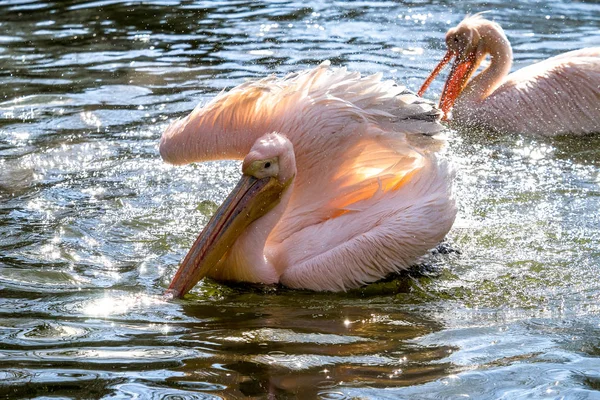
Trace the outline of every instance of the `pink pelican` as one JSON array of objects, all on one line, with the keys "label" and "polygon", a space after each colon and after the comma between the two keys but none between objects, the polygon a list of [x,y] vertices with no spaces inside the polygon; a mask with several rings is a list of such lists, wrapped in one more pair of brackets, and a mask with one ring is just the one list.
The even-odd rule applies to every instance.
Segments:
[{"label": "pink pelican", "polygon": [[440,113],[434,106],[391,81],[382,81],[380,74],[366,77],[341,69],[333,69],[325,62],[316,68],[289,75],[281,80],[273,76],[240,85],[192,111],[188,116],[171,124],[160,139],[160,153],[165,161],[175,164],[221,159],[244,159],[241,180],[204,229],[182,262],[166,293],[176,297],[184,296],[204,275],[221,281],[241,281],[270,284],[279,283],[288,287],[324,291],[341,291],[372,282],[409,266],[442,240],[453,224],[456,210],[451,191],[452,174],[447,163],[436,156],[434,134],[441,130]]},{"label": "pink pelican", "polygon": [[[459,25],[449,30],[446,35],[447,53],[435,68],[419,90],[421,96],[446,63],[456,57],[440,98],[440,107],[447,118],[452,110],[452,120],[461,126],[478,126],[503,132],[547,135],[600,133],[600,47],[588,48],[568,52],[531,65],[508,75],[512,62],[512,48],[502,29],[497,23],[487,20],[477,14],[465,18]],[[490,57],[489,66],[469,81],[488,53]]]}]

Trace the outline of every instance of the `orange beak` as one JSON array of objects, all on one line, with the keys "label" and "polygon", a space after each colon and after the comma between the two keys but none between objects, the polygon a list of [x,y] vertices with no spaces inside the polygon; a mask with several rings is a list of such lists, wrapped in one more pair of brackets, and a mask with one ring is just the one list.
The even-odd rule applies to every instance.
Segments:
[{"label": "orange beak", "polygon": [[282,194],[289,182],[282,184],[274,177],[259,178],[249,175],[243,175],[237,186],[219,208],[198,237],[182,262],[171,283],[165,295],[169,297],[182,297],[214,268],[235,242],[242,232],[253,222],[264,215],[279,203]]},{"label": "orange beak", "polygon": [[444,114],[443,120],[447,119],[448,115],[457,99],[466,86],[468,81],[475,70],[477,65],[476,60],[476,55],[475,51],[469,52],[464,56],[457,54],[452,50],[448,50],[444,57],[431,73],[419,90],[418,95],[422,96],[425,91],[446,64],[456,55],[456,58],[453,64],[440,98],[439,106]]},{"label": "orange beak", "polygon": [[421,87],[418,92],[418,96],[422,97],[425,92],[430,85],[432,81],[436,78],[439,73],[444,67],[452,58],[454,55],[452,51],[448,50],[443,58],[434,69],[428,77]]}]

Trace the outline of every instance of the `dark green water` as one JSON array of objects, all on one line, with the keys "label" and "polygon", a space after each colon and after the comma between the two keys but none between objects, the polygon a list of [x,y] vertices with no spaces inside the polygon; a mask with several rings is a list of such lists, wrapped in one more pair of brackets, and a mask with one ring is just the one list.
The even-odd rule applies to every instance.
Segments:
[{"label": "dark green water", "polygon": [[[186,301],[163,302],[161,295],[200,228],[237,180],[239,166],[234,161],[175,167],[164,165],[157,152],[157,141],[170,119],[183,115],[220,91],[251,78],[312,67],[324,59],[366,73],[380,72],[416,90],[443,53],[443,34],[467,13],[485,10],[504,27],[513,44],[517,68],[570,49],[600,44],[600,5],[595,1],[437,2],[336,2],[280,1],[261,2],[107,1],[0,1],[0,397],[7,398],[309,398],[449,398],[504,399],[531,398],[600,399],[600,137],[545,139],[451,131],[447,155],[457,167],[456,193],[461,211],[447,243],[459,252],[432,255],[425,275],[415,274],[346,294],[321,294],[269,288],[230,287],[205,281]],[[443,81],[437,80],[428,96],[439,96]]]}]

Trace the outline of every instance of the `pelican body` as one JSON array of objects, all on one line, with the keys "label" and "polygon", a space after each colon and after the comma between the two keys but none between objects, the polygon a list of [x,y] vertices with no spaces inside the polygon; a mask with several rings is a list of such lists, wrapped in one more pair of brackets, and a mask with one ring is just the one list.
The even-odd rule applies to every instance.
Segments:
[{"label": "pelican body", "polygon": [[[600,47],[588,48],[568,52],[528,66],[509,75],[512,63],[512,48],[500,25],[476,15],[465,18],[459,25],[449,30],[446,35],[447,53],[423,84],[418,93],[422,95],[441,70],[451,59],[455,59],[441,95],[439,106],[447,117],[451,116],[452,121],[461,126],[486,128],[509,133],[535,134],[548,136],[570,134],[577,135],[600,132]],[[487,55],[491,56],[489,66],[476,76],[470,79]]]},{"label": "pelican body", "polygon": [[192,111],[188,116],[171,124],[161,137],[160,152],[165,161],[175,164],[222,159],[244,159],[241,181],[208,223],[182,262],[167,292],[174,297],[184,296],[204,275],[222,281],[240,281],[270,284],[279,283],[289,287],[322,291],[342,291],[372,282],[409,266],[442,240],[454,222],[456,209],[451,190],[452,173],[447,163],[435,154],[439,141],[431,137],[442,129],[439,109],[391,81],[382,81],[380,74],[366,77],[341,69],[332,69],[326,62],[315,68],[279,78],[273,76],[240,85]]}]

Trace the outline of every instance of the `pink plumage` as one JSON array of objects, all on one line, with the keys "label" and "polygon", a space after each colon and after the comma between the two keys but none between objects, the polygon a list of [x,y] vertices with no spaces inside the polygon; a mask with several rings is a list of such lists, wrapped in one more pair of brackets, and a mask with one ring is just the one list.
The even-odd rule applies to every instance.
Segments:
[{"label": "pink plumage", "polygon": [[[388,274],[408,267],[443,239],[453,224],[456,212],[455,203],[451,193],[452,175],[447,164],[435,154],[442,141],[430,136],[441,131],[440,112],[431,104],[391,81],[381,81],[381,74],[365,77],[342,68],[333,70],[327,61],[316,68],[289,75],[281,79],[274,76],[243,84],[199,107],[186,117],[171,124],[161,138],[160,153],[167,162],[178,164],[207,160],[244,158],[243,179],[267,185],[268,180],[282,191],[271,210],[254,220],[244,222],[243,232],[226,246],[219,243],[220,253],[195,252],[195,245],[181,267],[172,284],[170,291],[177,296],[184,295],[204,274],[219,280],[279,283],[294,288],[331,291],[345,290],[378,280]],[[236,214],[235,207],[252,210],[251,201],[237,193],[230,196],[215,219],[198,241],[220,241],[221,217]],[[202,267],[204,272],[190,272],[208,256],[219,260],[212,265]],[[281,174],[294,177],[286,187]]]}]

